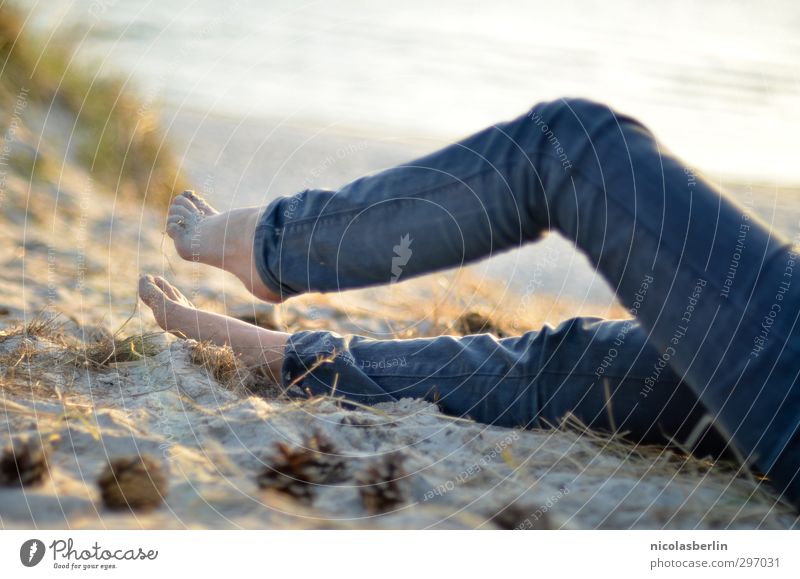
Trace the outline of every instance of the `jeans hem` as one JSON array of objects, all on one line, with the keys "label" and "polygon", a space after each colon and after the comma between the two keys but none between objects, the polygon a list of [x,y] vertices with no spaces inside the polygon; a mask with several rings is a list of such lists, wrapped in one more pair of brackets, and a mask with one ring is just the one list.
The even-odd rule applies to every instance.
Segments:
[{"label": "jeans hem", "polygon": [[253,243],[254,259],[256,270],[263,284],[274,294],[280,296],[282,300],[299,294],[300,292],[292,291],[279,281],[278,277],[272,274],[267,263],[266,250],[268,235],[275,231],[275,227],[270,223],[273,213],[277,208],[283,198],[279,198],[268,205],[259,217],[255,230]]},{"label": "jeans hem", "polygon": [[362,379],[350,356],[346,338],[333,332],[325,331],[300,331],[290,336],[284,350],[284,359],[281,371],[281,383],[285,389],[294,388],[312,395],[342,396],[366,405],[395,401],[396,399],[371,381]]}]

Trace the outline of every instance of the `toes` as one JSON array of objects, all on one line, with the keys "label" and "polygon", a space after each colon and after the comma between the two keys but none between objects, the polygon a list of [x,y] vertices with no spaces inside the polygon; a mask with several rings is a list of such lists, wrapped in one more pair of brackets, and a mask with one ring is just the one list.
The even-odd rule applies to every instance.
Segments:
[{"label": "toes", "polygon": [[185,190],[182,195],[189,200],[205,215],[214,215],[219,213],[216,209],[209,204],[203,197],[191,190]]},{"label": "toes", "polygon": [[[177,317],[186,305],[181,302],[186,301],[177,290],[162,278],[149,275],[144,275],[139,278],[139,295],[143,302],[151,309],[157,324],[166,331],[173,331],[175,325],[180,321]],[[181,299],[173,299],[174,291]]]},{"label": "toes", "polygon": [[174,286],[165,279],[156,275],[154,278],[154,282],[163,292],[167,297],[179,303],[189,306],[193,306],[189,300]]},{"label": "toes", "polygon": [[173,199],[170,209],[171,214],[173,209],[184,208],[193,213],[198,212],[205,216],[214,215],[219,213],[216,209],[207,202],[204,198],[193,191],[187,190]]},{"label": "toes", "polygon": [[187,225],[195,220],[196,213],[184,208],[181,207],[173,209],[168,216],[167,222],[181,223]]},{"label": "toes", "polygon": [[153,283],[169,298],[173,300],[178,300],[181,295],[179,291],[166,280],[162,277],[158,276],[153,276]]},{"label": "toes", "polygon": [[184,196],[178,196],[173,199],[170,206],[169,214],[171,215],[176,212],[183,211],[189,214],[196,214],[200,209],[188,198]]},{"label": "toes", "polygon": [[139,280],[138,291],[140,297],[145,304],[153,310],[162,309],[165,301],[169,299],[155,282],[155,278],[150,274],[141,276]]},{"label": "toes", "polygon": [[195,225],[197,220],[197,215],[196,210],[187,209],[186,207],[173,205],[170,210],[167,220],[167,224],[166,228],[169,235],[173,237],[179,233]]},{"label": "toes", "polygon": [[170,238],[174,239],[184,230],[183,226],[176,223],[168,223],[166,228],[166,232]]}]

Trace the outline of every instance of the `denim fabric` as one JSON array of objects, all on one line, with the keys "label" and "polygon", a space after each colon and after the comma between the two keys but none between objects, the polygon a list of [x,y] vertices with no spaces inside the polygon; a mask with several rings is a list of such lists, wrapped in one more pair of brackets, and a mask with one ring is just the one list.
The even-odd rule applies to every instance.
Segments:
[{"label": "denim fabric", "polygon": [[[467,263],[536,240],[552,229],[574,242],[615,290],[620,301],[635,315],[636,323],[579,319],[503,341],[484,335],[458,339],[446,336],[425,340],[375,341],[323,332],[302,332],[289,339],[283,373],[287,382],[302,376],[303,386],[316,393],[329,392],[338,373],[337,394],[368,402],[418,395],[438,401],[445,411],[500,425],[539,426],[557,421],[569,410],[590,425],[625,430],[636,440],[653,441],[685,436],[710,416],[714,424],[705,437],[706,450],[721,451],[727,439],[747,462],[766,474],[796,505],[800,500],[800,392],[798,378],[800,280],[794,279],[797,258],[792,245],[726,197],[667,151],[640,122],[586,99],[563,99],[538,105],[515,120],[499,124],[423,158],[353,182],[336,191],[310,190],[273,202],[262,215],[257,234],[257,266],[266,284],[286,297],[309,291],[333,291],[381,284]],[[311,368],[321,354],[333,355],[333,361]]]}]

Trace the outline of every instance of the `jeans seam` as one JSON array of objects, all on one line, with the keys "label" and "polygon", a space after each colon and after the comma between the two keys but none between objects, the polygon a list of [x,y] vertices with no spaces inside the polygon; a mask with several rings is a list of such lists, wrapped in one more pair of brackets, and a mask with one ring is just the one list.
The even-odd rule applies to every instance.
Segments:
[{"label": "jeans seam", "polygon": [[[433,186],[414,193],[409,194],[400,199],[390,199],[380,205],[385,205],[389,203],[396,204],[410,203],[415,200],[412,196],[424,199],[443,193],[445,189],[462,183],[492,172],[499,172],[518,162],[518,160],[509,160],[499,163],[495,163],[489,168],[474,172],[458,181],[444,185]],[[363,211],[363,206],[351,209],[344,209],[322,216],[310,217],[279,227],[264,223],[260,226],[274,230],[281,230],[285,233],[302,230],[311,226],[341,218],[345,218],[359,212]],[[544,149],[536,149],[532,151],[525,151],[526,159],[531,156],[544,154],[555,159],[555,155]],[[569,170],[576,173],[590,183],[583,173],[573,167]],[[533,164],[528,164],[534,169]]]},{"label": "jeans seam", "polygon": [[[501,163],[497,163],[488,168],[474,172],[461,179],[445,185],[438,185],[427,188],[417,192],[405,195],[400,199],[391,199],[381,204],[410,202],[414,200],[410,197],[419,197],[425,199],[438,194],[445,192],[445,190],[453,186],[462,184],[468,181],[491,172],[500,172],[499,169],[505,169],[516,162],[515,160],[508,160]],[[307,218],[284,226],[283,231],[288,232],[306,226],[337,218],[344,218],[355,213],[361,212],[364,208],[360,206],[352,209],[343,209],[327,215]]]}]

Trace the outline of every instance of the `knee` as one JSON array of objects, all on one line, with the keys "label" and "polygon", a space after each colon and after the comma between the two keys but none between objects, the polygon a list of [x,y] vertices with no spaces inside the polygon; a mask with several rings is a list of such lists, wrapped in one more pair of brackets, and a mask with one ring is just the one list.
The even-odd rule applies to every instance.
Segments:
[{"label": "knee", "polygon": [[549,155],[559,161],[565,171],[570,171],[575,165],[597,156],[599,148],[606,150],[625,144],[623,135],[633,127],[643,128],[642,124],[630,117],[619,113],[607,105],[586,98],[562,98],[536,104],[527,115],[530,124],[527,130],[532,131],[533,141],[535,151]]},{"label": "knee", "polygon": [[597,102],[581,98],[562,98],[536,104],[528,114],[526,131],[530,131],[532,149],[531,154],[537,154],[560,163],[562,170],[552,173],[560,177],[570,172],[574,163],[587,157],[586,153],[598,135],[598,128],[606,126],[613,113],[610,108]]},{"label": "knee", "polygon": [[563,97],[550,101],[540,102],[533,107],[528,115],[534,123],[544,134],[555,133],[567,126],[582,126],[587,128],[617,117],[615,111],[605,104],[585,98]]}]

